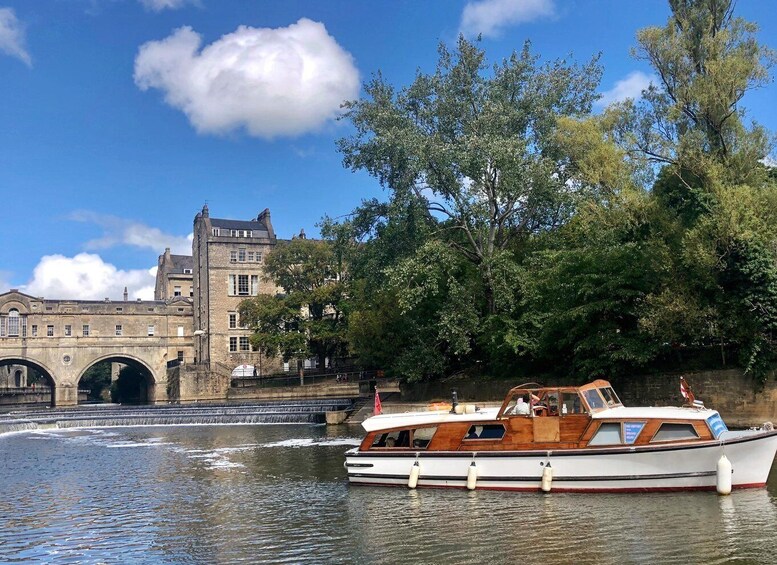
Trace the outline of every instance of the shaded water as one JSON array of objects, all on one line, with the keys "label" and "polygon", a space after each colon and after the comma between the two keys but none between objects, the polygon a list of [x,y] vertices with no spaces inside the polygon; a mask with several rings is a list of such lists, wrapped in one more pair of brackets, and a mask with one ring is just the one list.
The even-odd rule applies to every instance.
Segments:
[{"label": "shaded water", "polygon": [[738,491],[726,498],[710,493],[622,495],[500,493],[347,486],[342,452],[358,442],[361,428],[286,424],[254,426],[179,426],[77,430],[30,431],[0,436],[0,562],[115,563],[506,563],[773,563],[777,555],[777,472],[773,469],[769,489]]}]

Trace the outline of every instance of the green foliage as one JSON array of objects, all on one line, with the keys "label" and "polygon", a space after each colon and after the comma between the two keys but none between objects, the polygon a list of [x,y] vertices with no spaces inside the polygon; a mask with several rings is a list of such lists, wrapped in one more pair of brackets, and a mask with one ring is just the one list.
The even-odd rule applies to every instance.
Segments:
[{"label": "green foliage", "polygon": [[109,390],[111,385],[111,361],[104,361],[91,366],[84,374],[79,383],[79,388],[90,389],[88,399],[94,401],[105,400],[104,392]]},{"label": "green foliage", "polygon": [[652,64],[659,79],[638,101],[619,102],[595,117],[589,113],[600,71],[595,60],[583,66],[558,62],[542,65],[528,47],[491,67],[479,46],[460,38],[454,51],[442,46],[434,74],[418,73],[410,86],[396,90],[378,74],[365,88],[366,98],[345,104],[356,134],[338,142],[347,168],[369,171],[390,193],[386,202],[367,200],[343,223],[325,219],[322,227],[342,276],[339,307],[347,320],[347,342],[352,352],[365,364],[409,380],[435,378],[470,366],[512,376],[522,373],[572,374],[581,379],[624,375],[698,355],[706,363],[713,351],[722,366],[734,361],[761,378],[777,357],[777,173],[762,164],[772,145],[768,133],[756,124],[747,125],[741,102],[745,93],[766,83],[775,54],[755,41],[756,26],[733,16],[731,0],[670,0],[673,13],[666,25],[639,31],[636,55]]},{"label": "green foliage", "polygon": [[547,364],[565,364],[570,372],[585,379],[609,376],[644,367],[659,354],[662,345],[640,329],[639,323],[646,298],[661,289],[668,281],[670,251],[661,236],[662,214],[644,195],[624,200],[619,205],[608,208],[593,206],[582,212],[559,235],[548,249],[533,254],[527,263],[530,274],[526,281],[526,314],[532,329],[537,335],[533,353]]},{"label": "green foliage", "polygon": [[650,87],[643,95],[644,104],[631,108],[635,113],[632,129],[624,139],[629,150],[641,153],[655,162],[673,164],[680,176],[687,171],[707,185],[717,182],[759,185],[763,182],[764,169],[756,164],[768,154],[770,142],[765,130],[758,125],[746,126],[739,103],[748,91],[770,82],[769,70],[775,61],[775,52],[759,44],[755,38],[757,25],[733,16],[734,0],[671,0],[672,13],[665,27],[650,27],[637,32],[638,47],[634,52],[637,57],[651,63],[659,78],[659,85]]},{"label": "green foliage", "polygon": [[342,260],[335,253],[336,248],[331,242],[303,239],[295,239],[280,245],[266,258],[265,271],[267,278],[286,292],[275,296],[262,295],[243,301],[239,307],[240,320],[255,331],[250,339],[253,346],[269,357],[281,356],[285,361],[295,359],[300,361],[314,355],[319,358],[319,366],[323,368],[325,358],[343,357],[345,353],[345,318],[342,310],[344,269]]},{"label": "green foliage", "polygon": [[366,170],[402,199],[408,192],[424,203],[430,218],[442,218],[451,236],[444,239],[460,256],[476,266],[482,281],[488,313],[495,313],[493,290],[496,281],[490,267],[495,256],[519,237],[556,226],[568,218],[574,207],[574,196],[566,184],[568,178],[554,134],[558,117],[589,113],[601,72],[595,60],[581,67],[561,60],[541,66],[526,44],[523,50],[489,69],[483,51],[460,36],[454,53],[440,44],[437,70],[432,74],[418,73],[412,84],[398,92],[379,75],[365,85],[366,99],[346,103],[346,116],[357,130],[355,136],[338,141],[347,168]]}]

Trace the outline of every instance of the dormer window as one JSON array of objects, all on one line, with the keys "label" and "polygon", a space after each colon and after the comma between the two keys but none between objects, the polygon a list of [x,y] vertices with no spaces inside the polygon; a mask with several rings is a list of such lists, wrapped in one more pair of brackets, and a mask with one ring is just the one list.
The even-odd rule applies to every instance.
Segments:
[{"label": "dormer window", "polygon": [[183,269],[183,273],[186,274],[192,274],[193,270],[191,269],[185,269],[187,268]]},{"label": "dormer window", "polygon": [[220,231],[219,228],[212,228],[212,235],[214,236],[218,236],[220,235]]}]

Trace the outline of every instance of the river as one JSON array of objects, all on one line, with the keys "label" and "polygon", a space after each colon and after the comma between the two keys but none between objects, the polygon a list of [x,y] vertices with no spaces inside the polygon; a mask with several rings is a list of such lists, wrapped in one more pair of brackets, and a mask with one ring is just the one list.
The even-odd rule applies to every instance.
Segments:
[{"label": "river", "polygon": [[768,489],[740,490],[725,498],[712,493],[646,494],[536,494],[483,491],[435,490],[347,486],[342,453],[359,442],[360,426],[273,425],[172,426],[32,431],[0,435],[0,563],[27,562],[84,563],[513,563],[774,563],[777,558],[777,470],[773,468]]}]

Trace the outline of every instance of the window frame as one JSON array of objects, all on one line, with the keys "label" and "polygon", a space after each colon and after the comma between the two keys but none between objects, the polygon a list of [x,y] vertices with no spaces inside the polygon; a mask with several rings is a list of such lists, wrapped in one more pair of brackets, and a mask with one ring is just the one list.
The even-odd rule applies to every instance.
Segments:
[{"label": "window frame", "polygon": [[[692,422],[662,422],[652,436],[650,440],[651,444],[655,443],[660,444],[674,442],[695,441],[700,439],[700,436],[695,426]],[[656,438],[665,426],[684,426],[690,429],[695,436],[693,437],[662,439],[656,439]]]},{"label": "window frame", "polygon": [[250,289],[251,291],[250,283],[250,279],[248,274],[237,274],[237,296],[250,296]]},{"label": "window frame", "polygon": [[[463,442],[480,441],[502,441],[506,434],[506,427],[504,423],[473,423],[466,432],[466,434],[462,440]],[[487,427],[494,428],[502,428],[502,435],[499,437],[479,437],[485,431]],[[477,437],[468,437],[474,429],[479,427],[482,428]]]},{"label": "window frame", "polygon": [[[601,422],[598,428],[594,434],[585,445],[589,447],[593,446],[597,447],[614,446],[620,446],[624,445],[624,437],[623,422],[612,422],[604,421],[606,422]],[[617,426],[619,441],[617,442],[602,442],[594,443],[597,437],[607,426],[610,430],[612,426]]]},{"label": "window frame", "polygon": [[15,308],[9,310],[7,317],[7,326],[6,335],[9,337],[19,337],[21,332],[21,321],[20,323],[21,316],[19,310]]}]

